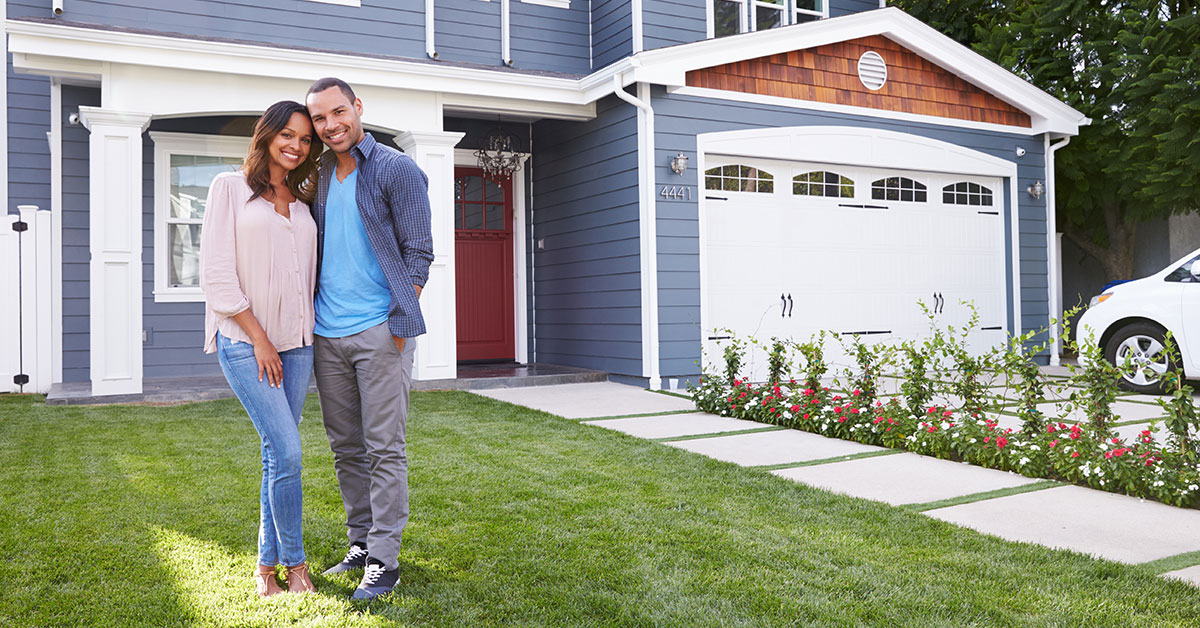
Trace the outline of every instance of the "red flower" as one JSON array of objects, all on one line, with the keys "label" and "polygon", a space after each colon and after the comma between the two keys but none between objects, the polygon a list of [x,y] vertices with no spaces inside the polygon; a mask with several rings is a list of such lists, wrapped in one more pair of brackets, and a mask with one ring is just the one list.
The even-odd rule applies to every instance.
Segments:
[{"label": "red flower", "polygon": [[799,405],[792,405],[789,409],[793,412],[797,412],[801,409]]},{"label": "red flower", "polygon": [[1079,456],[1080,455],[1079,452],[1073,452],[1071,455],[1072,458],[1075,458]]},{"label": "red flower", "polygon": [[794,385],[795,384],[797,383],[795,379],[790,379],[790,384]]},{"label": "red flower", "polygon": [[810,418],[810,414],[805,413],[803,416],[804,419],[808,419]]},{"label": "red flower", "polygon": [[928,431],[931,433],[937,432],[936,431],[937,428],[936,425],[931,425],[928,427]]},{"label": "red flower", "polygon": [[743,392],[739,394],[739,399],[742,398],[743,398],[747,395],[745,394],[747,393]]},{"label": "red flower", "polygon": [[999,436],[996,441],[998,449],[1003,449],[1008,443],[1008,439],[1002,436]]},{"label": "red flower", "polygon": [[891,427],[887,427],[886,429],[885,427],[885,431],[891,431],[892,428]]},{"label": "red flower", "polygon": [[1054,433],[1056,430],[1054,424],[1051,424],[1047,425],[1047,433]]},{"label": "red flower", "polygon": [[768,409],[769,413],[773,413],[777,412],[777,409],[773,407]]},{"label": "red flower", "polygon": [[1112,437],[1112,443],[1115,444],[1120,444],[1121,442],[1119,438],[1118,437],[1114,437],[1113,439]]},{"label": "red flower", "polygon": [[1113,452],[1111,451],[1106,451],[1104,455],[1105,459],[1111,459],[1113,456]]},{"label": "red flower", "polygon": [[840,406],[835,406],[834,409],[835,414],[840,414],[843,410],[844,409]]},{"label": "red flower", "polygon": [[846,421],[846,417],[842,416],[844,417],[842,417],[838,419],[838,423],[842,423]]},{"label": "red flower", "polygon": [[929,407],[927,410],[927,414],[932,414],[936,411],[936,407]]},{"label": "red flower", "polygon": [[834,396],[831,401],[836,402],[837,402],[843,399],[842,398],[841,396]]},{"label": "red flower", "polygon": [[992,437],[985,437],[982,441],[986,443],[990,442],[991,438]]},{"label": "red flower", "polygon": [[953,415],[952,411],[948,410],[947,410],[942,413],[943,418],[944,417],[950,417]]},{"label": "red flower", "polygon": [[1072,439],[1079,439],[1080,437],[1080,432],[1075,430],[1072,430],[1068,436]]},{"label": "red flower", "polygon": [[852,391],[852,394],[855,396],[860,396],[862,391],[860,389],[856,389]]},{"label": "red flower", "polygon": [[888,423],[892,425],[896,424],[896,419],[892,418],[888,418]]},{"label": "red flower", "polygon": [[1055,439],[1051,441],[1050,440],[1049,447],[1053,448],[1057,445],[1059,441],[1058,439]]},{"label": "red flower", "polygon": [[860,412],[858,408],[851,408],[850,411],[853,414],[859,414],[859,412]]}]

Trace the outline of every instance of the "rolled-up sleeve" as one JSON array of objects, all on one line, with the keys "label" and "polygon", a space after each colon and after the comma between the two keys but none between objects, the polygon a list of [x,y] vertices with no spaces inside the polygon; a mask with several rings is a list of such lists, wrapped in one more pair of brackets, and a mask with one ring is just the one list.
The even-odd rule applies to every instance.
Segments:
[{"label": "rolled-up sleeve", "polygon": [[209,190],[201,235],[201,261],[200,284],[208,304],[214,313],[224,317],[232,317],[249,308],[250,304],[241,286],[236,269],[236,242],[235,189],[229,183],[228,177],[218,176],[213,182]]},{"label": "rolled-up sleeve", "polygon": [[399,242],[401,258],[410,275],[412,284],[423,287],[428,279],[430,266],[434,259],[431,229],[431,211],[428,193],[428,178],[411,158],[404,157],[399,160],[400,167],[396,168],[396,179],[392,188],[390,202],[392,208],[398,208],[401,213],[398,221],[402,237]]}]

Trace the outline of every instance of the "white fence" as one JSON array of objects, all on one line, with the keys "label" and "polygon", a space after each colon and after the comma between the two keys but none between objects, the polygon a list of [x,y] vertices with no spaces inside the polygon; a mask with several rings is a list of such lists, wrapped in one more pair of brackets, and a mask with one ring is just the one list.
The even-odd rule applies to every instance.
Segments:
[{"label": "white fence", "polygon": [[52,302],[51,213],[33,206],[17,206],[20,214],[0,216],[0,392],[49,392],[52,379]]}]

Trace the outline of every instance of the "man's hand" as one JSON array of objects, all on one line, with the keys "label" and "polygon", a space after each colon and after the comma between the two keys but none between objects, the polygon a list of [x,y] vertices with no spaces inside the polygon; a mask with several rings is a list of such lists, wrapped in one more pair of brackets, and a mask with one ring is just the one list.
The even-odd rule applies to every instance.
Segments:
[{"label": "man's hand", "polygon": [[414,283],[414,289],[418,298],[420,298],[423,289],[422,286],[416,285]]},{"label": "man's hand", "polygon": [[406,342],[406,338],[392,336],[393,340],[398,350],[403,353],[405,346]]}]

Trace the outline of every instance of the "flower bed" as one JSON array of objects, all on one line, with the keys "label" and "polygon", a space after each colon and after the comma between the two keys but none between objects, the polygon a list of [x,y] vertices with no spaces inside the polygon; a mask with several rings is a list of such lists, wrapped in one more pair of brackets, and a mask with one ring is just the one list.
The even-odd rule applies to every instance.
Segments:
[{"label": "flower bed", "polygon": [[[1044,380],[1026,356],[1029,336],[1019,338],[1008,347],[981,355],[967,355],[963,339],[950,332],[939,332],[919,350],[916,361],[955,365],[941,372],[954,381],[933,382],[923,368],[918,372],[903,367],[913,360],[911,344],[898,351],[891,347],[866,348],[855,339],[850,352],[858,363],[840,376],[834,390],[821,385],[826,368],[818,339],[793,347],[804,360],[805,372],[800,381],[785,374],[786,380],[760,385],[735,377],[729,368],[724,376],[706,374],[691,392],[697,407],[709,413],[788,427],[867,444],[903,449],[921,454],[1152,499],[1177,506],[1197,507],[1200,496],[1200,469],[1188,431],[1196,428],[1190,390],[1179,378],[1169,379],[1175,394],[1162,402],[1172,436],[1167,446],[1156,443],[1149,429],[1125,442],[1110,427],[1118,370],[1096,358],[1071,377],[1078,388],[1068,403],[1083,410],[1089,419],[1076,423],[1044,418],[1037,405],[1046,401]],[[980,378],[985,372],[994,372],[1016,384],[1021,429],[1001,428],[995,414],[999,403],[988,396]],[[901,386],[901,395],[886,401],[877,398],[878,373],[888,365],[909,376]],[[929,402],[939,390],[963,400],[959,407],[949,408]],[[746,361],[740,350],[752,340],[733,344],[739,349],[726,352],[727,366],[741,367]],[[1099,359],[1098,348],[1083,346],[1081,352]],[[781,342],[773,341],[770,353],[778,358]],[[786,372],[772,365],[772,374]]]}]

